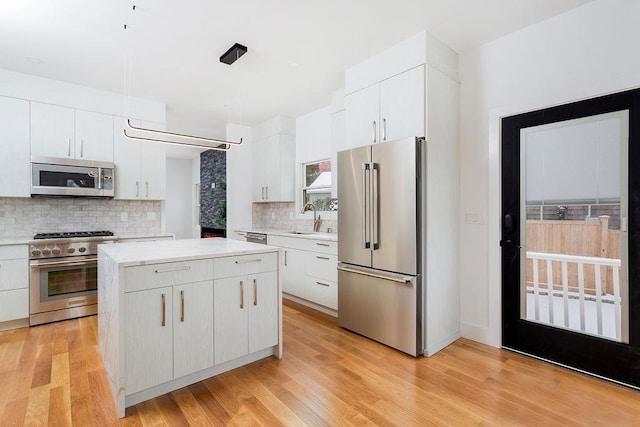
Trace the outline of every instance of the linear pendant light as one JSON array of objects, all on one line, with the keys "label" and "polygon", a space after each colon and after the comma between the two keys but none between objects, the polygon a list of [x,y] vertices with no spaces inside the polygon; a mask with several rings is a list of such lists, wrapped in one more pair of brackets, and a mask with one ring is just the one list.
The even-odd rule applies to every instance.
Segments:
[{"label": "linear pendant light", "polygon": [[241,137],[239,142],[221,140],[192,135],[183,134],[144,128],[132,125],[129,118],[126,122],[127,127],[135,131],[151,133],[167,137],[175,137],[193,140],[198,142],[182,142],[163,139],[129,135],[124,128],[123,132],[124,136],[130,139],[168,144],[221,151],[228,151],[232,145],[241,145],[243,141]]}]

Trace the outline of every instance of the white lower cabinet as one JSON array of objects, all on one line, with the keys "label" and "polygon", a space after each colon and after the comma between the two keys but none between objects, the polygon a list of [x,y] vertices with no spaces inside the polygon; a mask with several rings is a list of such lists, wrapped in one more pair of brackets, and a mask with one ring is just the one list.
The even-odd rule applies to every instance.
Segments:
[{"label": "white lower cabinet", "polygon": [[172,287],[160,288],[128,293],[125,297],[125,386],[128,394],[137,392],[168,381],[173,380],[173,332],[172,327],[173,309],[172,300],[173,294]]},{"label": "white lower cabinet", "polygon": [[125,363],[126,389],[128,394],[138,392],[154,386],[213,366],[213,281],[209,280],[201,282],[177,285],[127,293],[125,297],[126,334],[125,339]]},{"label": "white lower cabinet", "polygon": [[21,319],[29,318],[29,272],[28,249],[27,245],[9,245],[5,246],[0,246],[0,322],[6,322]]},{"label": "white lower cabinet", "polygon": [[283,275],[283,292],[294,296],[337,311],[337,242],[324,240],[274,235],[269,235],[268,239],[269,245],[282,247],[284,256]]},{"label": "white lower cabinet", "polygon": [[303,277],[305,273],[305,252],[299,249],[285,248],[283,249],[284,263],[282,271],[282,281],[283,291],[290,294],[301,298],[305,298],[305,286]]},{"label": "white lower cabinet", "polygon": [[276,345],[278,341],[278,305],[277,272],[273,271],[264,272],[215,280],[214,287],[215,363],[219,364]]}]

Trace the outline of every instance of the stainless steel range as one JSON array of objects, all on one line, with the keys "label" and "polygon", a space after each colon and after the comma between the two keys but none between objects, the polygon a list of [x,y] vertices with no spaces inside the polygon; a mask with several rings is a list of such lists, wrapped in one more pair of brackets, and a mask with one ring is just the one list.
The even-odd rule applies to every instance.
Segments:
[{"label": "stainless steel range", "polygon": [[29,246],[30,260],[30,326],[89,315],[97,313],[97,250],[98,244],[115,242],[114,233],[107,231],[41,233],[35,235]]}]

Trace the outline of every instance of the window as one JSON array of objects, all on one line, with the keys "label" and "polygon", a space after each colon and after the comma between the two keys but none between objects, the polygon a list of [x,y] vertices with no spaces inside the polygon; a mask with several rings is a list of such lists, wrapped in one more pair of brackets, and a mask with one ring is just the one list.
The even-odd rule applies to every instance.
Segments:
[{"label": "window", "polygon": [[303,195],[302,199],[304,203],[312,203],[315,207],[317,211],[337,211],[337,200],[333,199],[331,195],[332,178],[331,163],[329,159],[315,162],[303,164]]}]

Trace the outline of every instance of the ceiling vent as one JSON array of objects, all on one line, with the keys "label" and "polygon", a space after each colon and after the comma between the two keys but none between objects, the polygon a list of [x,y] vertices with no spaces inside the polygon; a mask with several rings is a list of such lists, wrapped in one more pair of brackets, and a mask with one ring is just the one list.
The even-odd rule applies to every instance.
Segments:
[{"label": "ceiling vent", "polygon": [[247,52],[247,47],[242,45],[238,43],[236,43],[220,57],[220,61],[229,65],[233,64],[234,62]]}]

